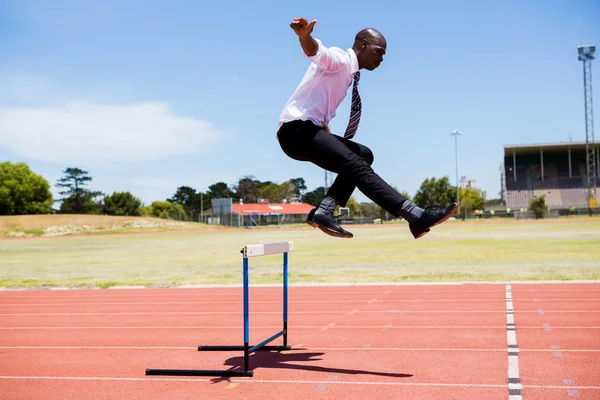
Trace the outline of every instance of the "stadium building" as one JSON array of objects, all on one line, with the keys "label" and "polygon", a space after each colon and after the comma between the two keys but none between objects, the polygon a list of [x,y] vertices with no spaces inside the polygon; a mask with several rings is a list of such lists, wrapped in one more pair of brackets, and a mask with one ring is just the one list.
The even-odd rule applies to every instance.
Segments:
[{"label": "stadium building", "polygon": [[[586,142],[560,143],[519,145],[504,145],[504,160],[500,168],[501,176],[502,198],[507,207],[516,210],[528,207],[531,199],[544,195],[548,208],[556,210],[588,209],[588,183],[586,159]],[[597,143],[595,147],[596,167],[596,176],[600,176],[600,148]],[[597,189],[596,194],[596,201],[600,200],[600,196]]]}]

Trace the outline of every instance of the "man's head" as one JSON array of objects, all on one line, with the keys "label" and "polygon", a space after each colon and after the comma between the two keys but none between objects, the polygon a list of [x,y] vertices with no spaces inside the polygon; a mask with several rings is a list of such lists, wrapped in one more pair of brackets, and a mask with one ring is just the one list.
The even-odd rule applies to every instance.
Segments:
[{"label": "man's head", "polygon": [[375,70],[383,60],[383,56],[386,54],[387,43],[383,35],[378,31],[372,28],[368,28],[362,30],[356,34],[353,49],[357,56],[360,69],[364,68],[368,70]]}]

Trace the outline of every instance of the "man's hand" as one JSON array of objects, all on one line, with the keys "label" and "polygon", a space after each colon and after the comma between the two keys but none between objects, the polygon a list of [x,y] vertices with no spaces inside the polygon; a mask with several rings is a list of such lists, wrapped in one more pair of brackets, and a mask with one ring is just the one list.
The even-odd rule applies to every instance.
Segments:
[{"label": "man's hand", "polygon": [[306,18],[301,17],[299,18],[294,18],[290,25],[290,26],[294,31],[300,38],[310,36],[313,30],[313,28],[317,21],[313,20],[309,23]]}]

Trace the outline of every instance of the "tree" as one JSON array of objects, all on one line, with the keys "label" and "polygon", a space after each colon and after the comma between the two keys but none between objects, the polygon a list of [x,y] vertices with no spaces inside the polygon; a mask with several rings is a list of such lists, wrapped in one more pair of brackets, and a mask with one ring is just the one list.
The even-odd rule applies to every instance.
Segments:
[{"label": "tree", "polygon": [[104,194],[99,191],[91,191],[83,187],[86,183],[92,180],[87,171],[82,170],[78,168],[68,168],[62,172],[66,175],[57,182],[56,187],[66,189],[58,193],[64,197],[60,199],[62,201],[60,209],[60,213],[67,213],[84,214],[98,211],[101,206],[93,199]]},{"label": "tree", "polygon": [[373,202],[365,202],[360,204],[360,209],[361,213],[364,217],[371,218],[378,218],[385,221],[387,212],[380,206]]},{"label": "tree", "polygon": [[486,200],[486,192],[478,189],[467,188],[459,189],[460,199],[460,206],[463,210],[463,219],[469,213],[475,210],[483,210],[485,206]]},{"label": "tree", "polygon": [[444,208],[449,206],[456,199],[456,188],[450,185],[448,176],[442,177],[444,178],[437,179],[433,177],[425,180],[422,183],[414,198],[414,203],[421,208],[429,207]]},{"label": "tree", "polygon": [[356,200],[354,197],[350,197],[345,207],[349,208],[350,210],[350,216],[353,217],[359,216],[361,213],[361,206]]},{"label": "tree", "polygon": [[233,193],[226,183],[222,182],[219,182],[209,186],[209,190],[207,194],[208,194],[213,198],[228,198],[233,197]]},{"label": "tree", "polygon": [[280,203],[284,200],[290,199],[292,197],[296,194],[296,188],[292,182],[286,181],[281,184],[269,183],[263,186],[259,189],[257,194],[258,198],[268,199],[272,203]]},{"label": "tree", "polygon": [[296,190],[296,194],[301,197],[306,191],[307,189],[304,178],[299,178],[290,179],[289,182],[293,184],[295,186]]},{"label": "tree", "polygon": [[190,187],[185,186],[178,187],[175,193],[172,198],[166,200],[175,204],[179,204],[183,205],[187,208],[189,207],[193,207],[193,203],[195,202],[197,194],[196,190]]},{"label": "tree", "polygon": [[291,182],[289,180],[278,185],[279,189],[279,193],[278,193],[281,200],[288,200],[293,197],[297,194],[297,187]]},{"label": "tree", "polygon": [[0,215],[42,214],[51,212],[53,201],[50,185],[46,179],[32,171],[26,163],[13,163],[7,161],[0,163]]},{"label": "tree", "polygon": [[135,197],[129,192],[114,192],[112,195],[104,197],[103,201],[102,212],[107,215],[124,216],[137,216],[141,215],[141,207],[142,203],[141,200]]},{"label": "tree", "polygon": [[199,192],[192,188],[187,186],[180,186],[177,190],[173,197],[166,200],[174,204],[179,204],[183,206],[186,211],[186,213],[192,217],[196,214],[200,214],[200,211],[210,207],[212,197],[204,195],[203,193]]},{"label": "tree", "polygon": [[534,210],[535,218],[537,219],[544,218],[545,214],[548,210],[548,208],[546,204],[545,203],[545,196],[543,195],[541,196],[540,196],[530,200],[529,207],[533,212]]},{"label": "tree", "polygon": [[271,203],[278,203],[282,200],[279,196],[280,190],[278,184],[271,183],[261,188],[258,193],[258,198],[267,199]]},{"label": "tree", "polygon": [[302,197],[302,202],[316,206],[324,197],[325,193],[325,188],[323,187],[319,187],[314,190],[310,192],[305,193]]},{"label": "tree", "polygon": [[240,178],[237,185],[234,186],[235,193],[235,197],[242,200],[245,203],[256,203],[258,199],[258,192],[261,186],[261,182],[257,180],[252,176],[245,176]]}]

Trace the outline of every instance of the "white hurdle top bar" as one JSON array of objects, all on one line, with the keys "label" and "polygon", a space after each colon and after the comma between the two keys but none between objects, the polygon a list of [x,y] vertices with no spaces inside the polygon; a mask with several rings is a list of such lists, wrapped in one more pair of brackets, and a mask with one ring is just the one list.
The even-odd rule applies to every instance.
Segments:
[{"label": "white hurdle top bar", "polygon": [[244,258],[262,256],[276,254],[281,254],[287,252],[293,251],[294,247],[292,242],[279,242],[279,243],[248,245],[244,247]]}]

